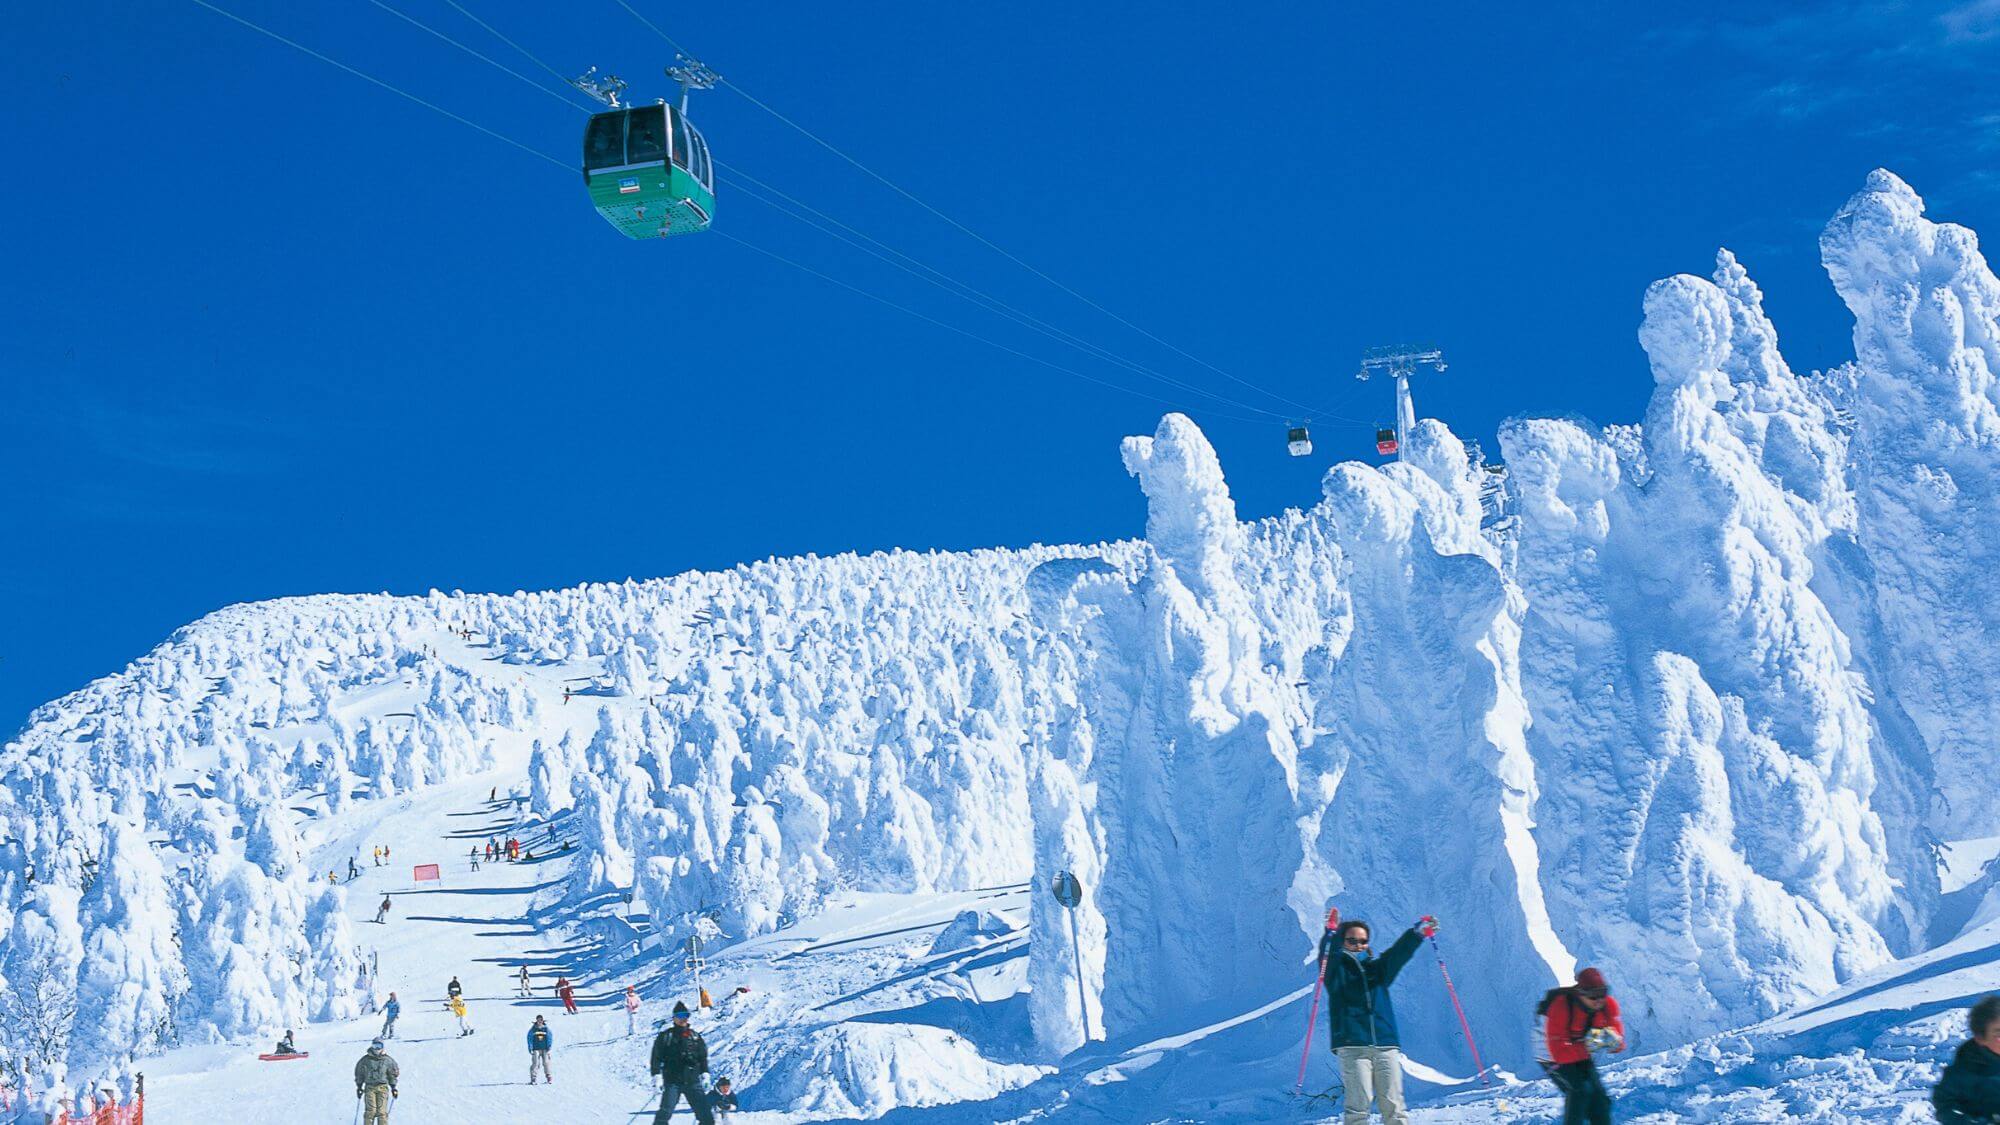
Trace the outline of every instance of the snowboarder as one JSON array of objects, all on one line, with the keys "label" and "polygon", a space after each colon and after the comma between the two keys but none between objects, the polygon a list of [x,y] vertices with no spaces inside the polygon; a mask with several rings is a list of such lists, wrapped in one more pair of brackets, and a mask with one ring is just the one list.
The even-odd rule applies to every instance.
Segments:
[{"label": "snowboarder", "polygon": [[497,786],[493,786],[489,792],[489,803],[494,803],[497,799]]},{"label": "snowboarder", "polygon": [[380,846],[374,846],[371,851],[373,859],[373,865],[380,866],[382,861]]},{"label": "snowboarder", "polygon": [[710,1093],[710,1108],[717,1125],[729,1125],[738,1106],[737,1097],[727,1076],[716,1080],[714,1088]]},{"label": "snowboarder", "polygon": [[395,1060],[386,1053],[382,1038],[376,1038],[371,1043],[367,1051],[356,1063],[354,1073],[358,1099],[363,1103],[364,1125],[387,1125],[392,1099],[399,1097],[398,1085],[400,1069]]},{"label": "snowboarder", "polygon": [[463,989],[457,977],[454,975],[449,982],[447,988],[447,992],[448,998],[456,999],[462,996]]},{"label": "snowboarder", "polygon": [[330,869],[327,874],[327,882],[329,885],[333,885],[337,884],[337,873]]},{"label": "snowboarder", "polygon": [[377,923],[386,924],[386,917],[391,910],[392,906],[391,898],[386,894],[378,909],[378,913],[374,920]]},{"label": "snowboarder", "polygon": [[624,992],[624,1006],[628,1019],[628,1036],[636,1033],[636,1018],[641,1003],[635,987],[628,984]]},{"label": "snowboarder", "polygon": [[552,1074],[549,1068],[549,1054],[553,1045],[553,1034],[542,1015],[536,1015],[527,1035],[527,1045],[530,1056],[530,1084],[535,1085],[537,1066],[543,1079],[552,1084]]},{"label": "snowboarder", "polygon": [[682,1097],[686,1097],[699,1125],[713,1125],[713,1119],[701,1078],[708,1070],[707,1048],[704,1039],[689,1025],[689,1011],[684,1003],[676,1002],[672,1014],[673,1022],[657,1036],[651,1052],[650,1071],[661,1083],[662,1099],[653,1125],[668,1125]]},{"label": "snowboarder", "polygon": [[1951,1062],[1946,1065],[1932,1093],[1932,1102],[1940,1125],[1973,1125],[2000,1119],[2000,994],[1988,994],[1974,1003],[1968,1017],[1970,1038],[1958,1047]]},{"label": "snowboarder", "polygon": [[578,1009],[574,999],[574,990],[573,986],[566,976],[560,976],[554,987],[557,994],[563,1003],[567,1014],[576,1014]]},{"label": "snowboarder", "polygon": [[1397,1024],[1389,988],[1421,944],[1420,925],[1409,928],[1379,959],[1370,952],[1371,927],[1364,921],[1350,918],[1322,939],[1321,947],[1330,1026],[1330,1046],[1337,1055],[1345,1094],[1344,1125],[1367,1125],[1371,1106],[1380,1113],[1384,1125],[1405,1125],[1408,1120],[1402,1086],[1402,1064]]},{"label": "snowboarder", "polygon": [[294,1035],[291,1029],[287,1029],[282,1038],[278,1041],[273,1053],[279,1055],[290,1055],[298,1053],[294,1043]]},{"label": "snowboarder", "polygon": [[1624,1030],[1618,1002],[1610,996],[1604,974],[1593,966],[1578,973],[1573,987],[1552,989],[1537,1007],[1543,1017],[1549,1075],[1565,1096],[1564,1125],[1610,1125],[1612,1101],[1598,1072],[1593,1056],[1598,1050],[1624,1051]]},{"label": "snowboarder", "polygon": [[400,1004],[394,991],[389,994],[388,1002],[384,1005],[385,1020],[380,1039],[394,1038],[394,1030],[395,1024],[400,1014]]},{"label": "snowboarder", "polygon": [[464,1037],[473,1034],[473,1029],[467,1022],[468,1010],[461,996],[454,994],[447,1003],[449,1008],[456,1018],[459,1028],[459,1037]]},{"label": "snowboarder", "polygon": [[524,997],[530,997],[532,993],[529,968],[524,964],[520,969],[518,976],[519,994]]},{"label": "snowboarder", "polygon": [[348,873],[347,877],[350,881],[358,877],[358,868],[356,860],[357,857],[351,856],[347,863]]}]

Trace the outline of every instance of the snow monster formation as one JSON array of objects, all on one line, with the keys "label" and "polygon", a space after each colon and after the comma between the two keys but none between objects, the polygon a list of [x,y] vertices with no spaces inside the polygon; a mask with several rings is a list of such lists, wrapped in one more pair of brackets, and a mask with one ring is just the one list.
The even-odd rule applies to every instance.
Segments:
[{"label": "snow monster formation", "polygon": [[[37,1072],[113,1070],[152,1049],[248,1036],[356,1011],[364,988],[342,890],[325,880],[357,805],[400,799],[503,765],[536,815],[569,813],[579,857],[540,908],[627,901],[671,941],[704,922],[737,939],[783,927],[845,890],[954,891],[1035,882],[1027,1005],[1039,1065],[1099,1038],[1127,1045],[1244,1016],[1306,988],[1327,903],[1368,918],[1385,942],[1425,911],[1441,916],[1453,973],[1489,1062],[1524,1063],[1523,1011],[1536,993],[1587,961],[1609,968],[1641,1049],[1770,1016],[1876,964],[1954,938],[1970,908],[1942,908],[1934,846],[2000,834],[1989,782],[2000,762],[2000,519],[2000,288],[1968,230],[1930,222],[1907,185],[1878,171],[1826,229],[1823,259],[1855,319],[1855,361],[1823,376],[1791,372],[1747,270],[1725,251],[1710,278],[1670,277],[1647,292],[1641,330],[1655,391],[1640,425],[1518,418],[1502,428],[1505,514],[1481,508],[1495,469],[1436,421],[1413,426],[1398,464],[1334,466],[1312,507],[1241,523],[1208,440],[1178,414],[1122,450],[1149,508],[1144,542],[763,561],[727,571],[537,593],[303,598],[228,609],[185,628],[127,669],[40,709],[0,752],[0,998],[13,1058]],[[811,1076],[867,1055],[868,1026],[819,1029],[820,1062],[756,1061],[794,1101],[875,1113],[899,1096],[871,1078],[813,1093]],[[1396,987],[1412,1056],[1460,1075],[1472,1069],[1435,972],[1420,959]],[[1297,1022],[1245,1019],[1236,1058],[1297,1057]],[[1074,923],[1043,889],[1058,869],[1084,884]]]},{"label": "snow monster formation", "polygon": [[[1299,817],[1298,702],[1262,665],[1258,622],[1236,569],[1246,541],[1211,445],[1185,416],[1168,415],[1154,437],[1127,439],[1123,457],[1149,499],[1146,552],[1134,578],[1062,566],[1078,578],[1044,623],[1080,642],[1077,702],[1051,755],[1069,764],[1068,777],[1038,818],[1038,831],[1074,848],[1061,862],[1083,880],[1091,898],[1080,927],[1090,944],[1082,960],[1087,1004],[1102,1014],[1096,1030],[1118,1039],[1176,1020],[1234,1015],[1245,996],[1268,995],[1295,967],[1301,939],[1324,888],[1294,889],[1305,866],[1310,826]],[[1060,1050],[1080,1042],[1074,985],[1060,980],[1079,960],[1059,911],[1042,894],[1035,899],[1033,931],[1056,939],[1036,943],[1031,980],[1057,987],[1032,993],[1032,1016],[1044,1045]]]}]

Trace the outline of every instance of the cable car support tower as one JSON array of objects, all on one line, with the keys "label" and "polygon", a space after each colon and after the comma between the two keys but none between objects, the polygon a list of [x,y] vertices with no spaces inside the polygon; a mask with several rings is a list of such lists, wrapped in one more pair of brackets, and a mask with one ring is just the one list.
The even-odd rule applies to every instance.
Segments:
[{"label": "cable car support tower", "polygon": [[1410,388],[1410,378],[1424,367],[1441,374],[1447,367],[1440,348],[1433,346],[1398,346],[1370,348],[1364,353],[1357,379],[1365,381],[1376,375],[1385,375],[1395,380],[1397,401],[1396,407],[1395,456],[1402,461],[1409,434],[1414,427],[1415,415]]}]

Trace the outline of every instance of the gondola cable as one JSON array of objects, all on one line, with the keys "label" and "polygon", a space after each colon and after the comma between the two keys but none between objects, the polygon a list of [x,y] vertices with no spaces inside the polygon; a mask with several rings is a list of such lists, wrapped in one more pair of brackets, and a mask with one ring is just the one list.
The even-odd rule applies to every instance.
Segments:
[{"label": "gondola cable", "polygon": [[[1059,290],[1146,338],[1234,382],[1260,392],[1297,409],[1310,412],[1313,408],[1234,374],[1157,335],[1050,275],[916,195],[750,93],[726,77],[718,77],[718,84],[729,88],[750,103],[951,226]],[[682,54],[690,54],[679,43],[625,0],[613,0]]]},{"label": "gondola cable", "polygon": [[[1007,353],[1079,379],[1176,408],[1181,405],[1157,395],[1101,379],[1027,353],[940,320],[867,291],[726,232],[716,234],[747,249],[919,319]],[[575,170],[569,163],[455,113],[421,97],[313,49],[206,0],[190,0],[197,5],[441,115],[538,158],[570,174]],[[1206,415],[1259,425],[1265,424],[1263,420],[1204,409]]]},{"label": "gondola cable", "polygon": [[[872,249],[755,194],[744,193],[794,221],[838,239],[961,298],[1096,358],[1178,389],[1274,420],[1284,420],[1289,416],[1178,379],[1094,343],[1022,311],[996,297],[927,264],[775,188],[739,168],[723,165],[735,176],[754,184],[772,195],[909,263],[908,267]],[[369,2],[529,86],[583,113],[590,110],[554,93],[540,83],[380,0]],[[456,3],[452,5],[496,36],[552,73],[560,73]]]}]

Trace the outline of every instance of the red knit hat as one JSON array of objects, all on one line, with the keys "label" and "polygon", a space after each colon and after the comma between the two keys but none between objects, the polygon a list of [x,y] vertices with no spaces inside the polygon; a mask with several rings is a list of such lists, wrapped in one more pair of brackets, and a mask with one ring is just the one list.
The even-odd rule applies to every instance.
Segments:
[{"label": "red knit hat", "polygon": [[1604,976],[1600,970],[1594,967],[1587,967],[1578,973],[1576,979],[1576,986],[1579,990],[1601,994],[1608,993],[1608,986]]}]

